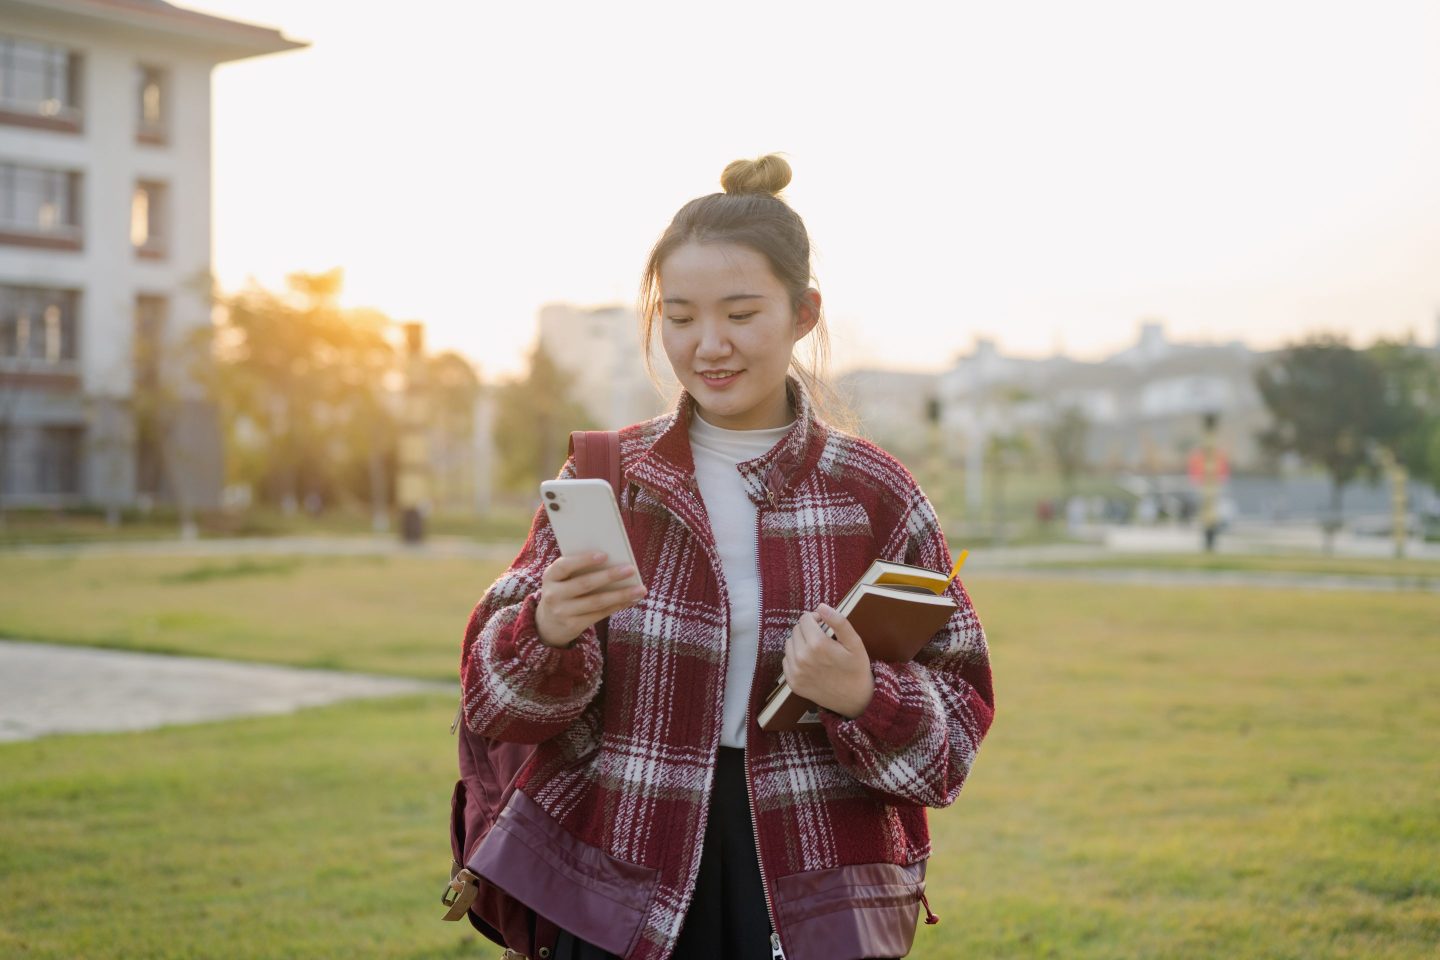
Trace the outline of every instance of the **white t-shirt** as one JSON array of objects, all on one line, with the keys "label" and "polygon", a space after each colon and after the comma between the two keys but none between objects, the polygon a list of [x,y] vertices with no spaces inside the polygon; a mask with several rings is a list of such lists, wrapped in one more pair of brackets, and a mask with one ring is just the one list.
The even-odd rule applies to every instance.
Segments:
[{"label": "white t-shirt", "polygon": [[746,713],[758,652],[760,606],[758,560],[758,515],[756,506],[750,499],[736,465],[763,455],[784,437],[791,426],[753,430],[728,430],[705,422],[697,412],[691,419],[689,434],[695,463],[696,478],[712,528],[729,594],[730,618],[730,641],[725,690],[721,745],[744,749]]}]

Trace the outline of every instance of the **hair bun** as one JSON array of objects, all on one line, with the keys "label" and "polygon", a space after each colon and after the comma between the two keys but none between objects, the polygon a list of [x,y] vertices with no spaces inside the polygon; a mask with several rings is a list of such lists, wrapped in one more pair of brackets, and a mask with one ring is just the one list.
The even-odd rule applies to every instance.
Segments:
[{"label": "hair bun", "polygon": [[789,184],[792,178],[792,171],[787,161],[777,154],[769,154],[753,160],[736,160],[727,165],[721,176],[721,186],[726,194],[763,194],[775,196]]}]

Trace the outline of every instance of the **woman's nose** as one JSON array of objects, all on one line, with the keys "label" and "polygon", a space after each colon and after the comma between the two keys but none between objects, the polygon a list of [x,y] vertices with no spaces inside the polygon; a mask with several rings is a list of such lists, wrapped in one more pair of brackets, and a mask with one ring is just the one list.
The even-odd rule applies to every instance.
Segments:
[{"label": "woman's nose", "polygon": [[697,356],[704,358],[722,357],[730,353],[730,344],[721,325],[708,323],[702,325],[700,342],[697,347]]}]

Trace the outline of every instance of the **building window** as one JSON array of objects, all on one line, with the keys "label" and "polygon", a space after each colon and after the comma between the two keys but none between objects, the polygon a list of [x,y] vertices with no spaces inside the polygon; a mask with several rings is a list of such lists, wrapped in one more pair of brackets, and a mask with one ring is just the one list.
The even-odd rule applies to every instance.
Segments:
[{"label": "building window", "polygon": [[167,189],[165,184],[154,181],[141,181],[136,184],[132,199],[132,211],[130,229],[132,245],[139,256],[147,258],[163,258],[166,253],[166,219]]},{"label": "building window", "polygon": [[154,390],[160,386],[160,372],[169,305],[167,297],[155,295],[139,295],[136,301],[134,339],[134,382],[137,390]]},{"label": "building window", "polygon": [[81,220],[81,174],[71,171],[0,162],[0,244],[34,246],[56,249],[80,250],[83,239]]},{"label": "building window", "polygon": [[18,426],[13,424],[7,429],[0,425],[0,482],[4,495],[28,497],[74,496],[81,492],[85,429],[82,425],[38,426]]},{"label": "building window", "polygon": [[135,431],[135,480],[137,493],[160,497],[165,495],[162,424],[158,408],[163,402],[161,372],[169,307],[167,298],[155,295],[140,295],[136,299],[134,337],[134,391],[136,416]]},{"label": "building window", "polygon": [[166,71],[154,66],[142,64],[137,66],[137,141],[148,144],[163,144],[167,142],[168,82]]},{"label": "building window", "polygon": [[80,482],[84,435],[84,427],[72,426],[46,427],[41,429],[36,460],[37,492],[44,494],[79,494],[81,486]]},{"label": "building window", "polygon": [[60,130],[76,131],[80,130],[80,56],[64,47],[10,36],[0,36],[0,122]]},{"label": "building window", "polygon": [[77,291],[0,285],[0,367],[34,370],[73,364],[77,356]]}]

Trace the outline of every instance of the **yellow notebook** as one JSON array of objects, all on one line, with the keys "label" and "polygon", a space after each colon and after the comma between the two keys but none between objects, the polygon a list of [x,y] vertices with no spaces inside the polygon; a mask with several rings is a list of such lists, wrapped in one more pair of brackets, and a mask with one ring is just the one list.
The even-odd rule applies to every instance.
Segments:
[{"label": "yellow notebook", "polygon": [[[969,554],[963,551],[949,575],[924,568],[882,560],[875,560],[835,608],[849,620],[864,641],[870,658],[899,663],[913,658],[949,619],[957,604],[944,593]],[[815,725],[820,722],[814,704],[793,692],[782,677],[768,697],[757,719],[760,728],[771,731]]]}]

